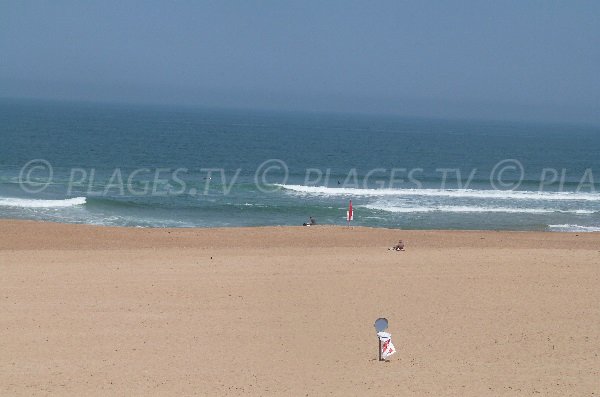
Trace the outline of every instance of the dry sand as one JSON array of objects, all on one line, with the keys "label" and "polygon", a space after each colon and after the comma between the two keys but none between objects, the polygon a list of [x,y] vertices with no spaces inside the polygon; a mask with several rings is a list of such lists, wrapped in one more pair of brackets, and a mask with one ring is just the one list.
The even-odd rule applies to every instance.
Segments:
[{"label": "dry sand", "polygon": [[[0,395],[161,395],[420,396],[424,395],[489,396],[599,396],[600,392],[600,234],[408,231],[344,227],[204,229],[129,229],[0,220]],[[387,316],[398,353],[387,362],[376,362],[377,344],[373,323],[378,316]],[[386,250],[401,237],[407,243],[406,253]]]}]

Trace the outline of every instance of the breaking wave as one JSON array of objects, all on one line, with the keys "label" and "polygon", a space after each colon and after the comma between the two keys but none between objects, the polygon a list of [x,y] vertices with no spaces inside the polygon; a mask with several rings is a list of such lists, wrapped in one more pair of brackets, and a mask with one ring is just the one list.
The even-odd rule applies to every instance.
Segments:
[{"label": "breaking wave", "polygon": [[23,208],[61,208],[82,205],[86,204],[86,197],[77,197],[73,198],[60,200],[26,199],[20,198],[0,198],[0,206],[8,207]]},{"label": "breaking wave", "polygon": [[359,206],[367,209],[390,212],[397,213],[442,212],[465,213],[527,213],[536,214],[559,213],[584,214],[592,214],[596,211],[588,210],[565,210],[557,209],[535,208],[521,208],[499,207],[471,206],[404,206],[375,204]]},{"label": "breaking wave", "polygon": [[600,227],[592,226],[586,226],[571,224],[558,224],[554,225],[548,225],[548,230],[552,231],[575,232],[600,232]]},{"label": "breaking wave", "polygon": [[344,196],[384,196],[407,197],[417,196],[430,197],[478,198],[501,199],[534,200],[577,201],[600,201],[600,194],[595,193],[573,192],[543,192],[511,190],[485,190],[463,189],[393,189],[385,188],[381,189],[359,188],[335,188],[319,186],[289,185],[275,184],[282,189],[300,194],[310,195],[329,196],[343,195]]}]

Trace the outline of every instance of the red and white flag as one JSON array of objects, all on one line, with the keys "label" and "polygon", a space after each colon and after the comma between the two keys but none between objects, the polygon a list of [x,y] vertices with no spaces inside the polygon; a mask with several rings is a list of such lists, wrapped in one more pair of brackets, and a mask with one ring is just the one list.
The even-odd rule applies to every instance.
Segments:
[{"label": "red and white flag", "polygon": [[396,352],[396,350],[391,340],[391,334],[387,332],[379,332],[377,334],[381,342],[381,357],[384,359],[392,355]]},{"label": "red and white flag", "polygon": [[353,213],[352,200],[350,200],[349,204],[349,208],[347,212],[347,220],[349,223],[352,219],[353,221]]}]

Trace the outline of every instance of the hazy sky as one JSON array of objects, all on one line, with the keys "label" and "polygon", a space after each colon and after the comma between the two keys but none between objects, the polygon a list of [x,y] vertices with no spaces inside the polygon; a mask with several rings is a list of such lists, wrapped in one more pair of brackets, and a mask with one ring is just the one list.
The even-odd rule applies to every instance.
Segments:
[{"label": "hazy sky", "polygon": [[0,1],[0,97],[27,97],[202,105],[216,107],[259,108],[386,113],[420,116],[581,121],[600,123],[600,1],[336,1],[35,1],[4,1]]}]

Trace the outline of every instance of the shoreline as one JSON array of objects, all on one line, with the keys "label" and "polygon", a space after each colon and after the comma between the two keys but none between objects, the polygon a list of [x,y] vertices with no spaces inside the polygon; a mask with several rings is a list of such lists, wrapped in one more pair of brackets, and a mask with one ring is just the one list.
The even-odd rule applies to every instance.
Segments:
[{"label": "shoreline", "polygon": [[[600,244],[600,233],[594,232],[511,231],[473,230],[414,230],[379,228],[359,226],[318,225],[309,227],[299,226],[271,226],[196,228],[155,228],[77,224],[40,221],[0,219],[0,234],[6,237],[0,240],[0,249],[111,249],[176,247],[193,248],[217,248],[221,247],[260,248],[295,246],[295,237],[302,237],[304,247],[386,247],[394,245],[397,240],[401,238],[411,247],[435,247],[439,248],[480,247],[500,246],[503,240],[507,240],[505,248],[529,248],[533,242],[541,248],[567,248],[596,249]],[[338,234],[347,237],[347,240],[340,240]],[[264,239],[268,237],[268,245]]]}]

